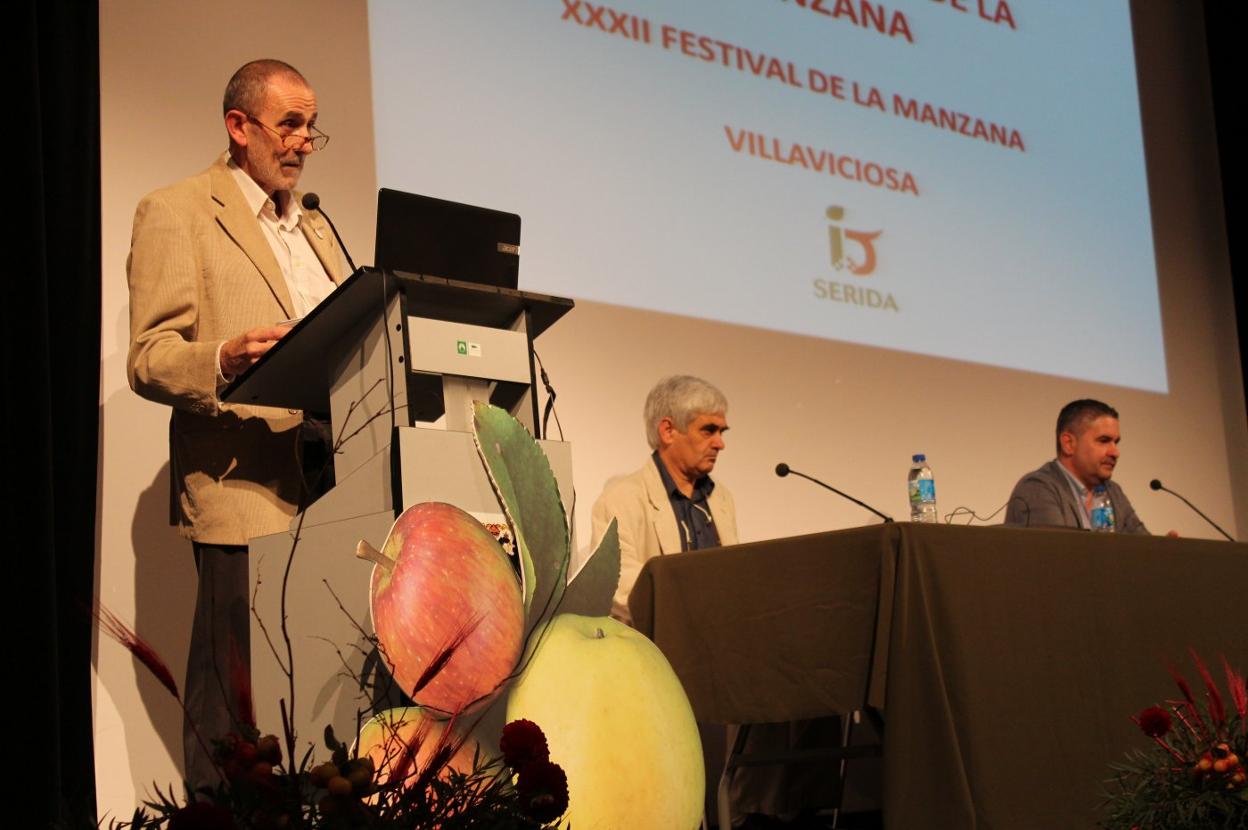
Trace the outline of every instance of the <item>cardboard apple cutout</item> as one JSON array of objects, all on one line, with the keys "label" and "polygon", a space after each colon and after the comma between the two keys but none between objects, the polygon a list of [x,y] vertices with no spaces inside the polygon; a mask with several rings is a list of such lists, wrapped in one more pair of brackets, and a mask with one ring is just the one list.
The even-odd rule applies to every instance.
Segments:
[{"label": "cardboard apple cutout", "polygon": [[[450,546],[415,541],[421,536],[440,533],[438,522],[404,525],[402,542],[378,558],[391,561],[394,576],[374,575],[374,609],[381,593],[383,610],[373,616],[382,647],[401,656],[391,664],[411,664],[400,676],[409,683],[423,672],[429,685],[415,699],[448,711],[475,693],[478,705],[500,681],[509,690],[472,719],[483,746],[492,745],[505,719],[527,717],[545,730],[552,756],[567,772],[573,827],[693,829],[700,821],[705,784],[700,742],[689,703],[677,677],[659,650],[640,633],[606,617],[621,573],[617,529],[613,521],[596,551],[571,582],[567,578],[570,544],[567,521],[556,480],[540,447],[523,426],[503,410],[479,402],[474,405],[474,435],[478,452],[513,533],[522,577],[516,604],[496,596],[470,610],[451,601],[449,584],[497,586],[505,581],[463,567],[456,576],[438,574],[435,566]],[[517,624],[507,614],[505,622],[493,620],[493,610],[518,607],[526,656],[501,657],[508,649],[486,645],[510,641]],[[469,618],[476,624],[440,671],[432,672],[429,653],[446,647]],[[433,553],[413,557],[419,577],[400,577],[400,549]],[[448,672],[455,691],[432,700],[426,693]],[[490,656],[468,656],[467,645],[489,618],[488,630],[478,643]],[[395,584],[422,587],[403,599],[386,601]],[[410,660],[402,656],[409,641],[420,645]],[[361,543],[361,555],[375,560],[366,543]]]},{"label": "cardboard apple cutout", "polygon": [[372,620],[382,651],[400,688],[420,705],[446,714],[473,710],[494,697],[510,677],[520,656],[524,626],[524,613],[520,583],[505,553],[491,534],[475,518],[455,506],[439,503],[424,503],[410,507],[396,520],[381,551],[374,550],[361,541],[359,555],[375,562],[370,589]]},{"label": "cardboard apple cutout", "polygon": [[570,583],[565,584],[570,551],[566,522],[555,479],[539,446],[517,421],[494,407],[477,405],[474,423],[479,452],[515,532],[518,550],[525,559],[527,648],[521,676],[512,681],[507,696],[506,721],[524,717],[537,723],[546,734],[551,753],[568,775],[570,806],[567,816],[573,828],[627,828],[631,830],[691,830],[700,824],[706,785],[700,738],[686,694],[666,658],[643,634],[607,617],[620,575],[618,532],[613,520],[597,549]]},{"label": "cardboard apple cutout", "polygon": [[506,719],[526,718],[540,725],[546,735],[552,758],[556,758],[568,776],[569,805],[564,825],[573,828],[627,828],[631,830],[695,830],[702,820],[705,774],[701,742],[694,716],[681,683],[659,649],[646,636],[611,618],[557,614],[539,634],[535,653],[526,656],[526,669],[510,686]]}]

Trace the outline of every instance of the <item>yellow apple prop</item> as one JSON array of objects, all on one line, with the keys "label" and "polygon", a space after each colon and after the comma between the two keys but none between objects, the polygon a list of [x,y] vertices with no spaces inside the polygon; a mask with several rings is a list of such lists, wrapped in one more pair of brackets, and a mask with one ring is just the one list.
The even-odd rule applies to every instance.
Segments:
[{"label": "yellow apple prop", "polygon": [[567,773],[570,804],[564,823],[577,830],[690,830],[701,822],[705,784],[704,764],[698,730],[683,686],[658,648],[643,635],[611,618],[559,614],[534,641],[538,644],[521,676],[513,682],[507,706],[507,721],[525,717],[540,725],[547,737],[551,755]]}]

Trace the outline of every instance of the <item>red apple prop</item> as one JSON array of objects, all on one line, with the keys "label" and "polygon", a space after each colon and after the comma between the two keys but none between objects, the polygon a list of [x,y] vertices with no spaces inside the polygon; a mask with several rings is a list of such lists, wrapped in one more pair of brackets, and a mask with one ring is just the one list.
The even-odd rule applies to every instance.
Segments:
[{"label": "red apple prop", "polygon": [[425,503],[409,507],[395,522],[381,552],[361,541],[357,555],[375,562],[371,583],[371,612],[374,628],[398,685],[420,705],[446,713],[473,710],[495,696],[517,665],[523,637],[524,613],[520,581],[500,546],[486,528],[469,514],[449,504]]},{"label": "red apple prop", "polygon": [[551,757],[566,771],[570,800],[565,822],[573,828],[626,828],[630,830],[693,830],[701,822],[706,773],[699,734],[688,699],[677,676],[658,648],[642,634],[610,618],[558,614],[534,640],[537,645],[521,676],[513,682],[507,704],[507,721],[526,718],[539,724],[547,737]]}]

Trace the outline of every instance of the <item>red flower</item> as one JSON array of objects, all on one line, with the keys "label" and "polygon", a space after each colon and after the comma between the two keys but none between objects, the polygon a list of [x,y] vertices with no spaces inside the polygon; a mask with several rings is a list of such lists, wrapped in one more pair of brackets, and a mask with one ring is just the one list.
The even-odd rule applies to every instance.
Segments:
[{"label": "red flower", "polygon": [[1145,709],[1137,716],[1136,721],[1142,731],[1150,737],[1160,738],[1169,732],[1172,722],[1169,713],[1159,706],[1153,706]]},{"label": "red flower", "polygon": [[548,743],[541,729],[534,723],[526,719],[519,719],[506,724],[503,728],[499,746],[507,765],[518,772],[531,762],[538,761],[547,761],[549,757]]},{"label": "red flower", "polygon": [[559,766],[546,760],[533,760],[520,769],[516,788],[521,804],[521,809],[530,817],[542,823],[552,822],[562,816],[568,805],[568,791],[566,774]]}]

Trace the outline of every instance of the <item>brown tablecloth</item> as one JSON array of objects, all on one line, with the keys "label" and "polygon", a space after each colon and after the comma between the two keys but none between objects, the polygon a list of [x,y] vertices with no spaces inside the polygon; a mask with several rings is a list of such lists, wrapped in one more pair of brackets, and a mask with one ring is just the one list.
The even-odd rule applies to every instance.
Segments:
[{"label": "brown tablecloth", "polygon": [[883,710],[886,721],[884,818],[889,828],[1092,828],[1110,763],[1130,747],[1148,745],[1128,716],[1177,693],[1165,666],[1177,664],[1196,682],[1186,649],[1193,646],[1212,665],[1225,654],[1240,671],[1248,667],[1248,641],[1238,607],[1248,590],[1248,544],[1062,531],[896,524],[827,533],[652,559],[642,571],[629,603],[637,626],[662,648],[683,682],[699,719],[726,722],[764,722],[806,718],[860,708],[864,702]]}]

